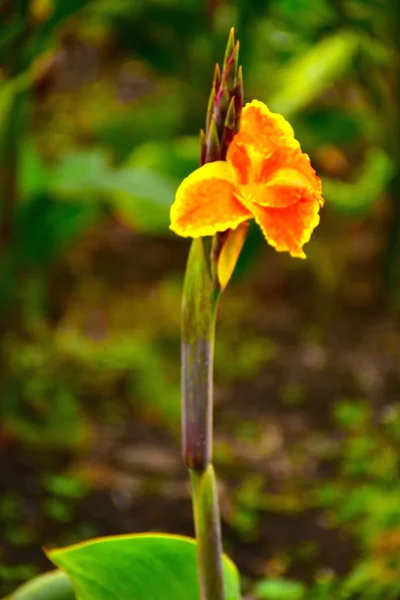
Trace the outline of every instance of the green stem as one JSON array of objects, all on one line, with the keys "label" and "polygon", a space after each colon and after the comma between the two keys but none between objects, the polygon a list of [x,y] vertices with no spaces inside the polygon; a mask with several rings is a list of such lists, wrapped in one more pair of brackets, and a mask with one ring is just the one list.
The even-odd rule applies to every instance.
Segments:
[{"label": "green stem", "polygon": [[216,312],[220,291],[211,272],[210,257],[211,246],[208,239],[197,239],[192,242],[185,278],[183,298],[182,333],[182,449],[183,459],[190,472],[198,555],[199,581],[202,600],[224,600],[222,565],[222,547],[218,501],[214,471],[212,465],[213,398],[213,355]]},{"label": "green stem", "polygon": [[213,366],[213,351],[216,314],[219,292],[213,282],[205,247],[207,241],[200,238],[193,240],[189,255],[184,284],[182,315],[182,444],[183,458],[187,467],[197,470],[204,470],[212,460]]},{"label": "green stem", "polygon": [[204,472],[200,472],[190,469],[190,475],[192,487],[193,506],[196,532],[200,590],[202,600],[224,600],[222,564],[221,558],[222,554],[222,545],[218,498],[215,473],[211,463]]}]

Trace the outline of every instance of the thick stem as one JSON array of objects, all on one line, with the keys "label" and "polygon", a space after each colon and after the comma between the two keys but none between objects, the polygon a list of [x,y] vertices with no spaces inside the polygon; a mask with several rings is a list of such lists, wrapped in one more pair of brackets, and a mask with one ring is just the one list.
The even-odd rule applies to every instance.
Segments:
[{"label": "thick stem", "polygon": [[182,449],[183,459],[190,472],[192,487],[193,504],[198,554],[199,580],[202,600],[224,600],[222,565],[222,547],[218,501],[214,471],[212,465],[213,393],[213,353],[216,310],[220,293],[210,268],[209,252],[211,248],[208,240],[195,239],[192,243],[186,272],[183,299],[182,332]]},{"label": "thick stem", "polygon": [[184,462],[189,469],[203,471],[212,460],[212,376],[213,350],[211,344],[206,337],[202,337],[194,342],[188,342],[182,341],[182,389],[183,393],[182,416],[182,450]]},{"label": "thick stem", "polygon": [[211,463],[204,472],[199,472],[192,469],[190,471],[197,543],[200,591],[201,598],[205,600],[224,600],[224,595],[222,565],[222,546],[219,507],[215,473]]},{"label": "thick stem", "polygon": [[183,459],[187,467],[200,471],[204,470],[212,460],[212,456],[213,372],[213,352],[215,321],[219,292],[214,283],[206,253],[207,240],[199,239],[193,240],[189,255],[184,285],[182,315],[182,447]]}]

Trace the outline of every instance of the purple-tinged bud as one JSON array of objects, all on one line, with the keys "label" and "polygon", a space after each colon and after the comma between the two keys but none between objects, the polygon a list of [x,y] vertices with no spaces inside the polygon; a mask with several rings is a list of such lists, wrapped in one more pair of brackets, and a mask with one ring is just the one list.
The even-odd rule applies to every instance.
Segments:
[{"label": "purple-tinged bud", "polygon": [[235,83],[237,72],[239,56],[239,42],[237,42],[234,47],[231,54],[228,59],[224,64],[223,73],[222,75],[223,79],[223,84],[229,92],[231,96],[234,92]]},{"label": "purple-tinged bud", "polygon": [[206,145],[206,149],[205,162],[207,163],[216,161],[221,160],[221,145],[218,133],[216,121],[215,116],[213,116],[210,125],[207,137]]},{"label": "purple-tinged bud", "polygon": [[229,105],[224,124],[221,146],[221,155],[223,160],[226,159],[226,153],[235,133],[236,121],[235,99],[236,98],[232,97]]},{"label": "purple-tinged bud", "polygon": [[235,42],[234,29],[232,28],[230,32],[221,73],[218,63],[215,68],[212,88],[207,109],[205,134],[206,138],[206,151],[201,150],[201,164],[226,158],[226,152],[239,126],[239,121],[243,103],[243,89],[242,68],[238,67],[239,53],[239,41]]},{"label": "purple-tinged bud", "polygon": [[219,136],[222,137],[224,123],[227,111],[229,106],[230,100],[230,95],[228,89],[223,85],[224,81],[222,79],[222,83],[215,102],[215,108],[214,115],[216,118],[216,123]]},{"label": "purple-tinged bud", "polygon": [[220,69],[218,63],[215,66],[213,83],[208,103],[206,118],[206,132],[208,132],[210,125],[212,116],[214,113],[215,103],[216,99],[220,86],[221,80],[221,76]]},{"label": "purple-tinged bud", "polygon": [[234,28],[232,27],[230,31],[228,40],[225,53],[223,65],[223,70],[224,72],[227,68],[232,55],[235,48],[235,43]]},{"label": "purple-tinged bud", "polygon": [[216,63],[214,71],[213,87],[215,91],[215,95],[216,94],[221,84],[221,74],[220,67],[218,63]]},{"label": "purple-tinged bud", "polygon": [[239,66],[236,79],[234,91],[236,120],[235,131],[238,131],[241,113],[243,106],[244,101],[243,78],[243,73],[242,66]]}]

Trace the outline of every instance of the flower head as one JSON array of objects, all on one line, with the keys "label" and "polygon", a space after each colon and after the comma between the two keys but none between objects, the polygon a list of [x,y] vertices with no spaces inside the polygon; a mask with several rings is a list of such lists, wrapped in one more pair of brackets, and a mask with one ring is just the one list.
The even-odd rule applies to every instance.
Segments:
[{"label": "flower head", "polygon": [[293,256],[304,258],[303,245],[309,241],[312,232],[319,222],[319,210],[323,203],[321,192],[321,183],[310,163],[309,156],[303,153],[290,125],[281,115],[273,113],[260,101],[254,100],[243,108],[238,132],[234,135],[227,150],[226,159],[206,163],[186,178],[178,188],[171,210],[171,229],[179,235],[193,238],[212,235],[230,229],[235,229],[242,223],[254,218],[260,227],[268,243],[280,251],[287,251]]}]

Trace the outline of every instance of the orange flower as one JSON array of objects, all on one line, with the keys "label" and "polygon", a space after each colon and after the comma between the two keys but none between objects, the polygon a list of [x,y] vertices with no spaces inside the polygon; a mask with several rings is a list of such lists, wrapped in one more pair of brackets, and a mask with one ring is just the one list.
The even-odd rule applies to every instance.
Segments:
[{"label": "orange flower", "polygon": [[260,101],[254,100],[243,108],[239,131],[234,137],[229,147],[226,161],[218,161],[205,164],[186,178],[178,188],[171,210],[171,229],[180,236],[195,237],[207,236],[230,229],[236,229],[242,222],[254,218],[260,227],[268,243],[280,251],[288,251],[293,256],[306,258],[302,248],[319,222],[319,210],[323,203],[321,192],[321,183],[310,163],[309,157],[302,152],[290,125],[281,115],[273,113]]}]

